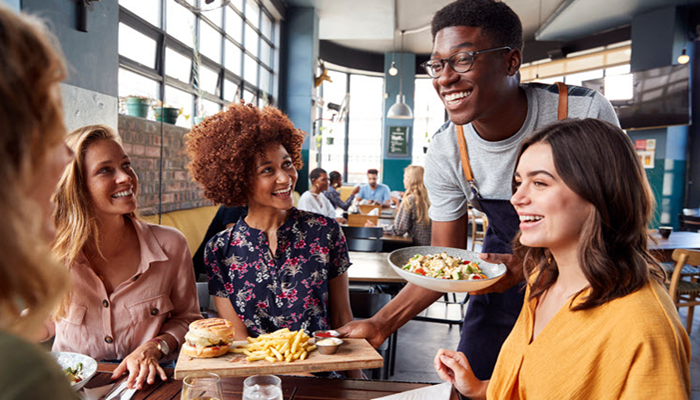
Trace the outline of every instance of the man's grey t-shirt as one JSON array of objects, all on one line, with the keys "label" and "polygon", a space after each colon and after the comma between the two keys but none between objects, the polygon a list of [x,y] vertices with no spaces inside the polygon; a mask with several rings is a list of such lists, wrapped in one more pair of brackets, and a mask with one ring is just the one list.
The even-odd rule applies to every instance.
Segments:
[{"label": "man's grey t-shirt", "polygon": [[[527,96],[528,107],[527,116],[520,130],[508,139],[494,142],[486,141],[479,136],[471,123],[463,126],[473,175],[480,194],[483,198],[508,200],[512,195],[512,179],[518,150],[522,141],[534,131],[556,121],[559,97],[557,85],[531,83],[521,85]],[[428,214],[433,221],[454,221],[463,216],[468,210],[468,200],[476,209],[481,209],[472,192],[463,173],[460,157],[455,124],[449,121],[432,137],[425,165],[425,184],[428,190],[431,206]],[[602,95],[595,91],[582,87],[568,86],[568,118],[595,118],[607,121],[619,126],[619,122],[612,106]]]}]

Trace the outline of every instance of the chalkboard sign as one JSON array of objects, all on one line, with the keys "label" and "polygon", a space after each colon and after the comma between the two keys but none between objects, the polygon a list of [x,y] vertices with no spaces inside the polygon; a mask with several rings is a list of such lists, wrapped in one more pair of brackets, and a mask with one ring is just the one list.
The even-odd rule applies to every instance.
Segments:
[{"label": "chalkboard sign", "polygon": [[409,127],[405,126],[389,126],[389,135],[387,139],[387,155],[392,156],[409,156]]}]

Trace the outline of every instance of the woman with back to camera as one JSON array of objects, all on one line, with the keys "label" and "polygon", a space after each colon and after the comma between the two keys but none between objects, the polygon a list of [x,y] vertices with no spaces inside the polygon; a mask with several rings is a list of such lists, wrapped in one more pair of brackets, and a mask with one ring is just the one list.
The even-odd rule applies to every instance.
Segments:
[{"label": "woman with back to camera", "polygon": [[232,105],[193,128],[186,138],[192,176],[204,187],[206,197],[217,203],[233,206],[247,205],[249,213],[234,226],[220,233],[210,240],[205,251],[205,263],[210,280],[209,287],[220,315],[234,324],[236,341],[287,327],[293,330],[304,329],[308,332],[338,327],[352,320],[349,299],[347,270],[350,265],[344,236],[337,222],[331,218],[293,208],[292,193],[297,180],[297,168],[301,168],[301,149],[303,135],[282,112],[272,107],[258,108],[240,103]]},{"label": "woman with back to camera", "polygon": [[476,379],[464,354],[441,349],[433,360],[439,375],[464,395],[474,399],[652,399],[660,395],[666,399],[687,399],[690,394],[690,342],[663,283],[665,273],[648,249],[648,225],[652,217],[653,199],[648,182],[630,140],[619,128],[599,120],[564,120],[539,130],[523,142],[517,160],[511,201],[520,217],[520,232],[515,240],[514,253],[523,260],[528,283],[523,308],[513,330],[502,347],[490,382]]},{"label": "woman with back to camera", "polygon": [[327,174],[325,170],[321,168],[316,168],[310,172],[309,176],[312,185],[309,190],[303,193],[298,202],[297,207],[300,210],[317,213],[336,220],[340,223],[348,223],[343,217],[336,217],[335,206],[325,197],[324,193],[328,190],[329,182]]},{"label": "woman with back to camera", "polygon": [[73,289],[62,305],[66,317],[48,325],[47,338],[56,334],[53,349],[86,354],[98,360],[119,360],[121,364],[114,370],[113,379],[128,372],[128,387],[142,389],[144,382],[153,383],[157,374],[163,380],[168,379],[158,361],[167,360],[182,345],[190,323],[200,317],[191,256],[185,236],[173,228],[145,223],[136,218],[138,179],[116,133],[105,125],[91,125],[75,130],[68,135],[67,142],[77,156],[65,171],[56,195],[57,207],[54,219],[57,230],[54,250],[69,268],[73,282]]},{"label": "woman with back to camera", "polygon": [[51,358],[38,346],[29,342],[35,337],[45,319],[52,313],[69,285],[67,273],[52,255],[49,244],[54,234],[51,216],[53,209],[51,197],[65,167],[74,155],[64,143],[65,130],[59,84],[66,74],[62,56],[54,38],[40,21],[27,15],[18,15],[0,2],[0,136],[0,178],[2,182],[0,193],[0,207],[3,211],[3,221],[0,225],[0,336],[0,396],[3,400],[50,399],[66,400],[76,398],[65,375]]},{"label": "woman with back to camera", "polygon": [[356,195],[360,191],[360,186],[356,186],[351,193],[348,198],[344,201],[341,199],[339,191],[342,185],[343,181],[342,175],[337,171],[332,171],[329,175],[330,182],[330,186],[323,193],[326,198],[337,208],[341,208],[342,210],[347,211]]},{"label": "woman with back to camera", "polygon": [[[430,206],[427,190],[423,182],[424,168],[420,166],[410,165],[404,170],[404,181],[405,193],[401,202],[394,223],[385,232],[389,234],[402,236],[408,232],[413,239],[413,244],[420,246],[430,246],[431,242],[431,221],[428,215],[428,210]],[[365,226],[375,226],[372,222],[368,221]]]}]

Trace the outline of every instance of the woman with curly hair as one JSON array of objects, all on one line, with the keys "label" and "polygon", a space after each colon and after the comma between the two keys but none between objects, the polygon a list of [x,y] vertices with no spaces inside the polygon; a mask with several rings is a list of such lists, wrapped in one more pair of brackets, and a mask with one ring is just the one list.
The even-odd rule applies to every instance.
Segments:
[{"label": "woman with curly hair", "polygon": [[62,304],[66,317],[47,325],[47,338],[55,334],[53,350],[86,354],[97,360],[119,360],[121,364],[114,370],[113,379],[128,372],[128,387],[141,389],[146,381],[151,385],[157,376],[166,381],[167,375],[158,363],[175,354],[175,350],[182,345],[190,323],[200,317],[192,260],[185,237],[177,229],[141,222],[134,214],[137,208],[138,179],[115,131],[105,125],[90,125],[75,130],[68,135],[67,142],[77,155],[62,177],[56,197],[57,205],[54,220],[57,232],[54,250],[70,271],[73,282],[72,291]]},{"label": "woman with curly hair", "polygon": [[522,143],[516,161],[511,202],[520,217],[520,231],[514,241],[514,254],[522,259],[528,284],[523,307],[515,326],[502,347],[490,382],[477,379],[464,354],[440,349],[434,361],[439,376],[452,383],[461,394],[473,399],[656,399],[662,392],[664,399],[688,399],[690,394],[690,342],[664,285],[664,272],[648,249],[648,229],[654,202],[647,179],[630,140],[620,128],[599,119],[563,120],[539,130]]},{"label": "woman with curly hair", "polygon": [[233,226],[215,236],[208,243],[205,252],[205,264],[210,281],[209,288],[221,316],[231,321],[236,328],[235,337],[239,340],[284,328],[312,331],[339,327],[352,320],[349,299],[347,270],[350,264],[345,240],[339,225],[334,219],[294,208],[292,193],[297,180],[297,169],[301,167],[301,150],[303,135],[282,112],[272,107],[260,109],[242,103],[233,105],[196,126],[186,135],[187,149],[191,162],[188,166],[192,175],[204,188],[205,196],[215,202],[230,206],[248,205],[248,214]]}]

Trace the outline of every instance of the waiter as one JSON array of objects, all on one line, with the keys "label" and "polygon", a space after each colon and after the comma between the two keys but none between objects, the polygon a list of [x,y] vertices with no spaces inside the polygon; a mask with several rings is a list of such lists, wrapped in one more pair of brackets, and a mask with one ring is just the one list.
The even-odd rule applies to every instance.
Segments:
[{"label": "waiter", "polygon": [[[471,297],[466,314],[458,350],[464,352],[477,378],[489,380],[502,344],[510,332],[522,307],[524,294],[522,264],[511,255],[511,243],[518,230],[519,219],[509,201],[512,194],[512,180],[518,148],[521,142],[536,129],[563,118],[597,118],[619,124],[611,104],[599,93],[585,88],[563,85],[519,84],[519,71],[522,61],[522,27],[518,16],[504,3],[491,0],[460,0],[446,6],[436,13],[432,21],[433,50],[430,60],[422,64],[429,76],[448,113],[449,121],[433,136],[426,162],[425,182],[431,202],[429,213],[432,220],[432,245],[460,248],[467,248],[468,203],[488,216],[489,223],[480,257],[490,263],[504,263],[507,267],[507,275],[495,285]],[[375,347],[380,345],[390,334],[443,295],[409,283],[394,299],[371,319],[352,322],[339,330],[350,337],[366,337]]]}]

